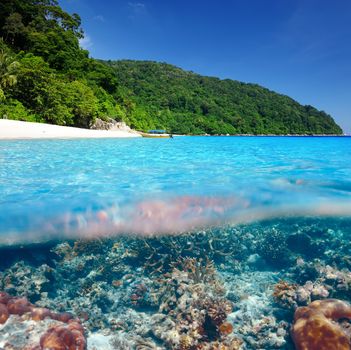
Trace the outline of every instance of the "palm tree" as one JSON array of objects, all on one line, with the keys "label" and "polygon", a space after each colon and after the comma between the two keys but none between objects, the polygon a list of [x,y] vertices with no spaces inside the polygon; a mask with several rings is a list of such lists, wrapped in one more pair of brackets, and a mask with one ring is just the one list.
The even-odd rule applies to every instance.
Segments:
[{"label": "palm tree", "polygon": [[5,93],[4,91],[5,89],[14,85],[17,83],[17,76],[16,74],[20,65],[19,62],[15,61],[14,57],[10,55],[6,52],[4,50],[0,50],[0,100],[4,100],[5,98]]}]

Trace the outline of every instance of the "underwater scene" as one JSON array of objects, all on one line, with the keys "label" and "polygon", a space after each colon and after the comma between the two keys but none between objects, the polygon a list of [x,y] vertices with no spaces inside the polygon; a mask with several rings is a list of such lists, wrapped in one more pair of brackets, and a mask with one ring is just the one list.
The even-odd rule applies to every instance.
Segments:
[{"label": "underwater scene", "polygon": [[128,350],[143,350],[330,349],[351,349],[351,325],[351,137],[175,137],[171,139],[43,140],[0,141],[0,350]]}]

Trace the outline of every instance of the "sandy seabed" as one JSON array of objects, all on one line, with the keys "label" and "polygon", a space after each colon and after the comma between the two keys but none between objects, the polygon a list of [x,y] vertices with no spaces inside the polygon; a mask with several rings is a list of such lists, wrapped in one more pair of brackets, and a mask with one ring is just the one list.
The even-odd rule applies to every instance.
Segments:
[{"label": "sandy seabed", "polygon": [[122,130],[115,130],[111,131],[103,130],[93,130],[70,127],[46,124],[20,121],[14,120],[0,119],[0,139],[44,139],[67,138],[113,138],[136,137],[141,137],[138,133],[132,131]]}]

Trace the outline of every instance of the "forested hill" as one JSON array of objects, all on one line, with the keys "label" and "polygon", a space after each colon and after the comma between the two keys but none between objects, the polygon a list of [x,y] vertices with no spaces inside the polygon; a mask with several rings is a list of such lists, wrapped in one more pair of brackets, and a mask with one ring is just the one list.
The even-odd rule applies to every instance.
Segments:
[{"label": "forested hill", "polygon": [[124,60],[106,62],[115,72],[119,85],[131,93],[127,96],[138,106],[139,112],[133,115],[129,121],[136,129],[161,128],[175,133],[192,134],[287,134],[341,134],[342,130],[329,115],[310,106],[303,106],[287,96],[276,93],[255,84],[248,84],[233,80],[202,76],[165,63]]},{"label": "forested hill", "polygon": [[310,106],[302,106],[286,96],[279,95],[256,85],[246,84],[235,81],[205,77],[162,63],[129,61],[103,62],[89,57],[89,52],[80,47],[79,40],[84,37],[79,14],[68,14],[58,4],[57,0],[0,0],[0,118],[6,118],[83,127],[90,127],[97,118],[123,120],[136,129],[141,130],[160,128],[173,133],[192,134],[235,134],[239,133],[268,134],[338,134],[342,132],[330,116]]}]

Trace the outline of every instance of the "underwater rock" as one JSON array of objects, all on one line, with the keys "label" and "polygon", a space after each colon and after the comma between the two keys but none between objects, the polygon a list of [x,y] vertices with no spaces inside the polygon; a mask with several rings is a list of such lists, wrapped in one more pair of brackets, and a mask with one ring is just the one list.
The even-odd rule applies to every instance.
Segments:
[{"label": "underwater rock", "polygon": [[249,267],[254,270],[260,269],[259,270],[268,268],[266,262],[259,254],[255,253],[257,254],[252,254],[247,258],[246,262]]},{"label": "underwater rock", "polygon": [[319,268],[321,263],[320,260],[306,261],[300,257],[296,259],[295,266],[291,267],[289,270],[289,274],[291,274],[291,278],[295,280],[297,283],[302,284],[306,283],[308,281],[314,280],[318,278],[319,274]]},{"label": "underwater rock", "polygon": [[294,323],[291,330],[292,338],[295,344],[297,350],[349,350],[351,346],[350,337],[336,321],[343,319],[351,319],[351,305],[343,301],[335,299],[329,299],[325,300],[320,300],[312,302],[308,307],[301,307],[296,310],[294,317]]},{"label": "underwater rock", "polygon": [[[113,336],[108,336],[98,333],[93,333],[88,336],[87,341],[87,348],[90,350],[101,350],[99,349],[108,350],[114,350],[118,349],[123,350],[127,350],[128,348],[129,347],[118,346],[121,344],[114,344],[114,338],[111,337]],[[129,349],[131,348],[130,346]]]},{"label": "underwater rock", "polygon": [[241,337],[244,341],[245,346],[244,349],[286,349],[287,347],[288,332],[289,324],[284,321],[277,321],[274,316],[266,316],[262,315],[261,318],[256,318],[251,320],[244,323],[242,322],[235,326],[240,333]]}]

